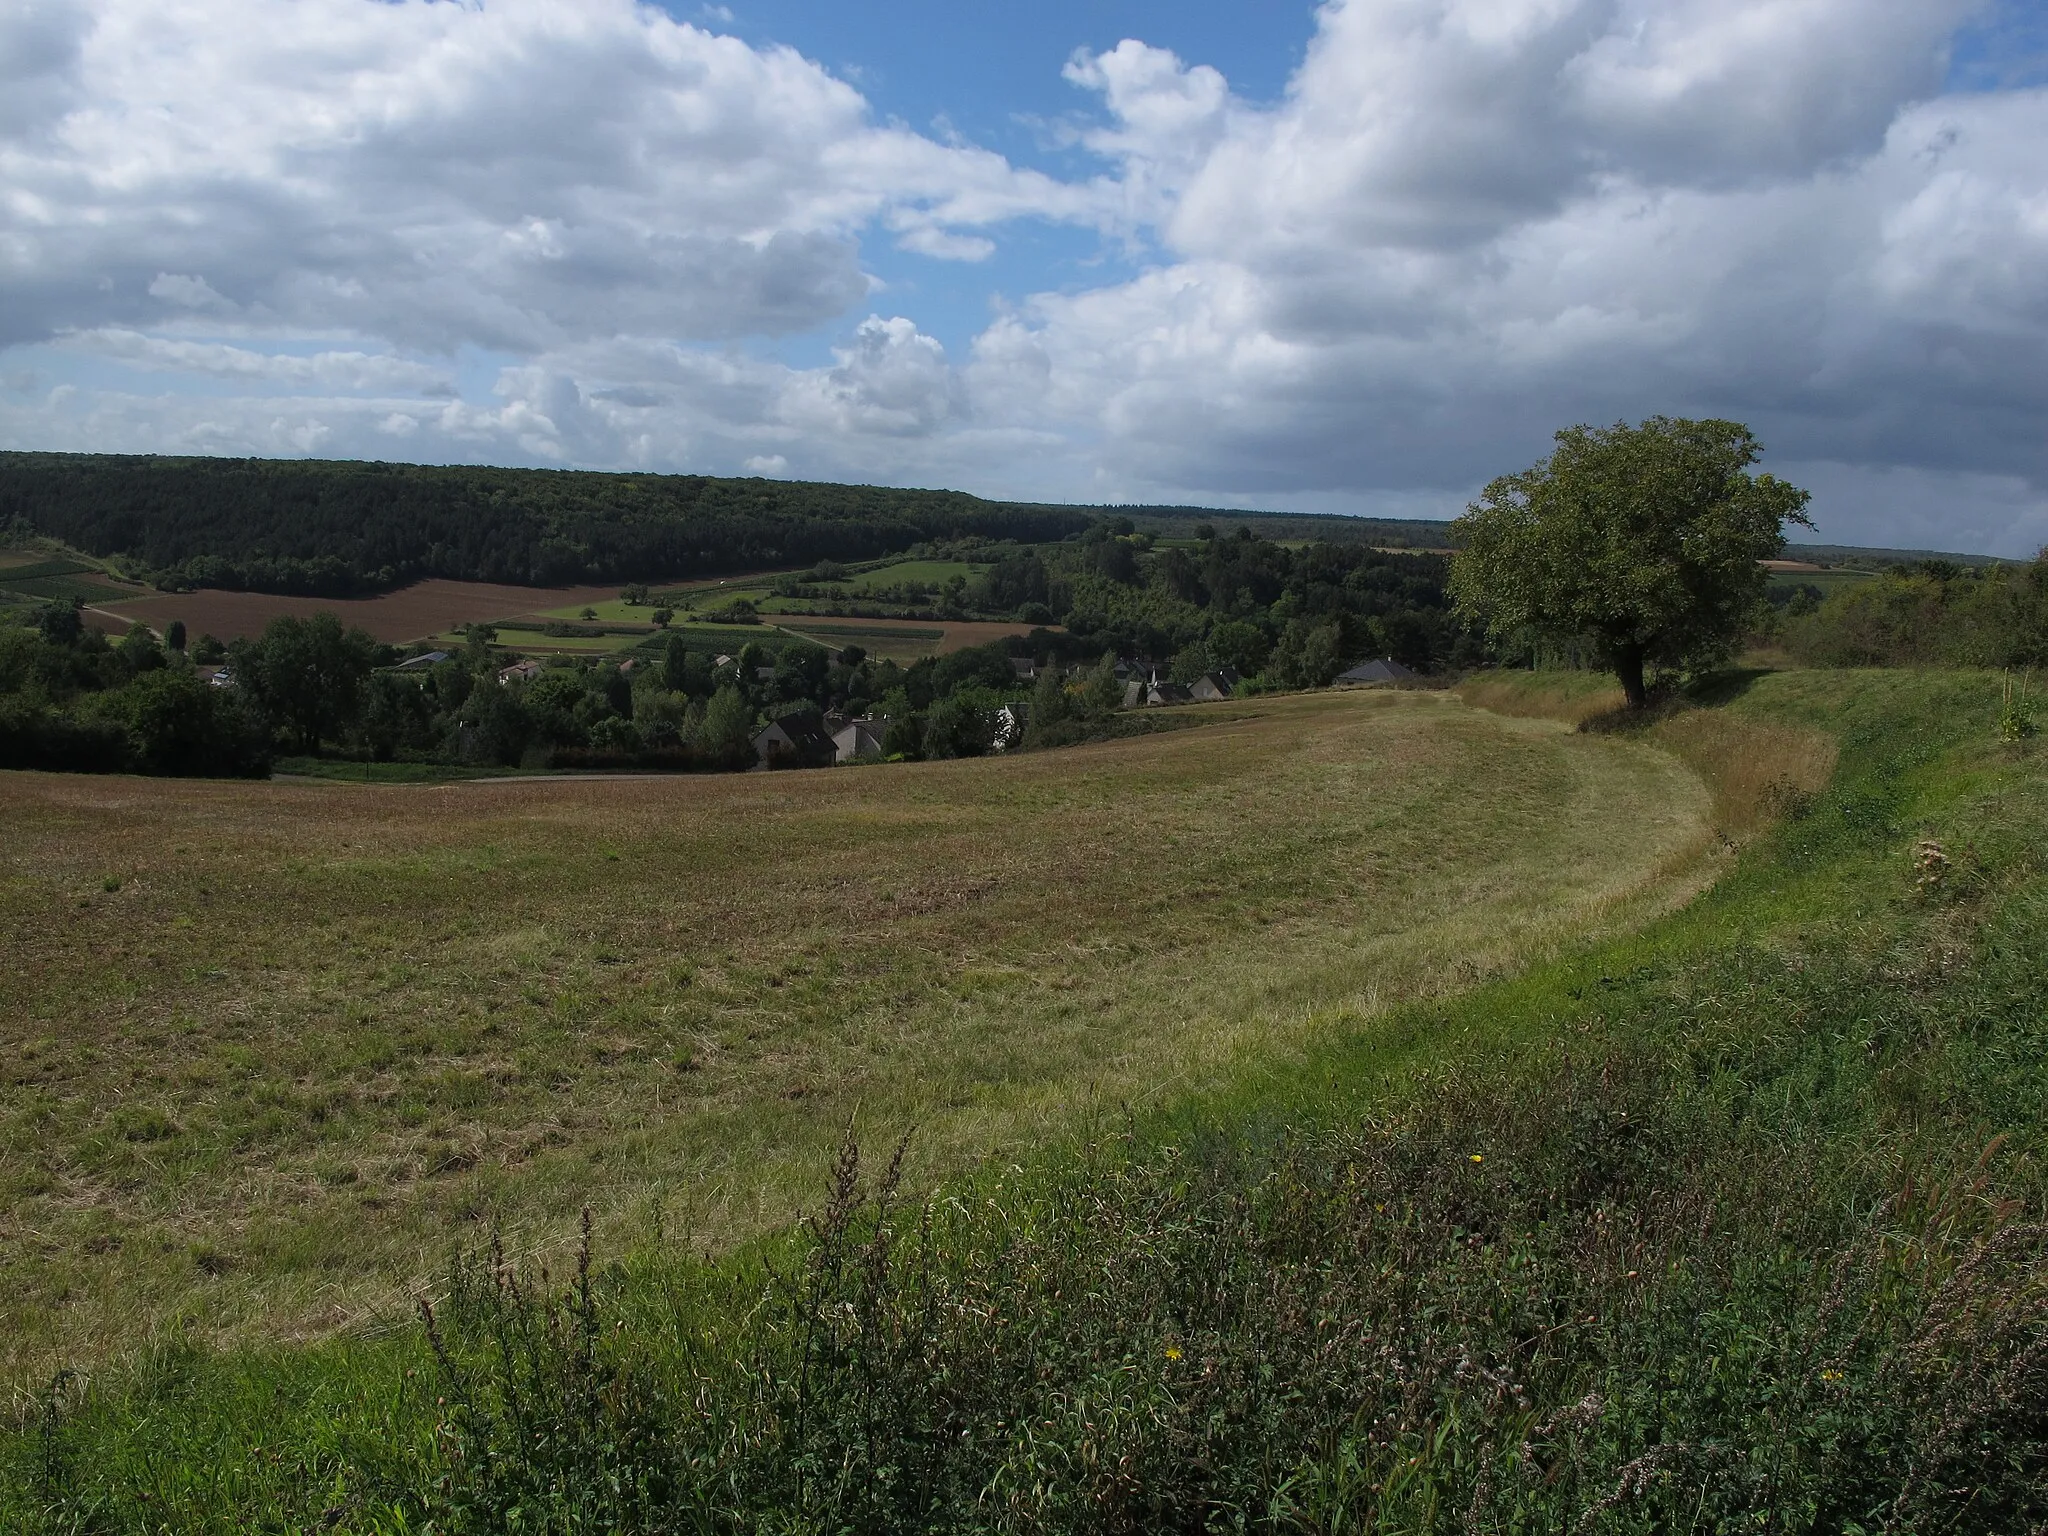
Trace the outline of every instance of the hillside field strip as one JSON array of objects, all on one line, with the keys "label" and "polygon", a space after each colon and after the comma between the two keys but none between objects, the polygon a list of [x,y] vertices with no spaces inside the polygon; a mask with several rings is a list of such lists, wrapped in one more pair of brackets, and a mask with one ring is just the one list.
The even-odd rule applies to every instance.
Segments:
[{"label": "hillside field strip", "polygon": [[[121,589],[93,574],[17,584],[37,597],[69,595],[73,586],[95,606],[91,611],[119,629],[140,621],[161,633],[172,620],[182,620],[193,637],[210,633],[223,640],[255,637],[275,618],[329,611],[387,644],[427,641],[444,646],[460,645],[463,627],[477,622],[499,625],[504,646],[537,654],[596,655],[629,650],[658,634],[651,617],[657,606],[683,606],[677,626],[703,637],[731,633],[734,650],[748,638],[781,634],[771,623],[756,627],[691,625],[690,610],[708,611],[742,596],[768,608],[788,607],[795,622],[782,627],[832,648],[863,642],[872,653],[905,662],[1030,633],[1031,625],[995,622],[917,621],[831,617],[806,625],[799,612],[811,604],[771,599],[771,579],[754,574],[667,585],[640,605],[622,601],[619,583],[543,589],[432,578],[374,598],[343,599],[204,589],[190,593],[154,594],[143,588]],[[925,579],[978,569],[959,562],[900,562],[860,576],[859,581]],[[555,620],[620,627],[620,633],[591,636],[548,636],[543,626]],[[0,595],[9,578],[0,568]]]},{"label": "hillside field strip", "polygon": [[777,616],[780,627],[834,649],[858,643],[871,654],[901,660],[927,655],[942,655],[1003,639],[1030,635],[1034,625],[985,621],[917,620],[822,616],[814,620],[795,614]]},{"label": "hillside field strip", "polygon": [[210,633],[223,640],[255,637],[276,617],[309,617],[319,611],[333,611],[344,624],[361,628],[379,640],[396,645],[473,623],[486,623],[533,614],[550,607],[578,608],[618,597],[617,584],[544,589],[432,578],[374,598],[344,599],[202,589],[194,592],[155,595],[106,604],[106,611],[161,631],[173,620],[183,620],[192,636]]},{"label": "hillside field strip", "polygon": [[1332,693],[1239,701],[1210,726],[1056,752],[802,774],[393,786],[5,774],[0,985],[0,1370],[11,1380],[115,1355],[172,1322],[212,1338],[321,1334],[391,1307],[459,1243],[500,1228],[524,1252],[559,1242],[587,1204],[614,1246],[662,1225],[716,1248],[789,1221],[850,1123],[877,1139],[914,1127],[914,1176],[927,1180],[1211,1083],[1277,1069],[1405,999],[1454,991],[1667,907],[1703,884],[1722,857],[1707,788],[1674,757],[1640,743],[1472,709],[1445,694]]}]

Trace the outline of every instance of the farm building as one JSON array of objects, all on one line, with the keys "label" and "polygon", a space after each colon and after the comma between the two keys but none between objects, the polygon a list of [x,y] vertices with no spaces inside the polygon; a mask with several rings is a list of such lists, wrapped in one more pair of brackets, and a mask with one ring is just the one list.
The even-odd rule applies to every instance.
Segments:
[{"label": "farm building", "polygon": [[754,736],[753,745],[762,766],[770,768],[826,767],[836,759],[835,739],[825,731],[822,720],[814,713],[800,711],[781,716]]},{"label": "farm building", "polygon": [[449,659],[449,653],[437,650],[428,652],[408,659],[398,664],[396,670],[424,670]]},{"label": "farm building", "polygon": [[1380,684],[1411,680],[1418,675],[1391,657],[1366,662],[1339,675],[1336,681],[1340,683],[1361,684]]}]

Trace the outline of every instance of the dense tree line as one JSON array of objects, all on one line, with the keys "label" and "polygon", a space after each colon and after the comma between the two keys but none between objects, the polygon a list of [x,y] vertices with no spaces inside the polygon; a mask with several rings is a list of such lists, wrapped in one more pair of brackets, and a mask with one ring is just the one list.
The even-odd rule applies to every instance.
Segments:
[{"label": "dense tree line", "polygon": [[431,577],[542,585],[711,574],[835,559],[870,560],[934,538],[1054,540],[1089,523],[1087,513],[1061,508],[991,503],[963,493],[688,476],[365,463],[29,453],[0,453],[0,525],[55,538],[104,558],[119,557],[168,588],[207,586],[331,596],[357,595]]},{"label": "dense tree line", "polygon": [[1066,627],[1092,658],[1106,651],[1163,662],[1177,682],[1223,667],[1285,687],[1320,686],[1346,666],[1368,656],[1391,656],[1422,672],[1472,664],[1485,657],[1477,636],[1451,615],[1446,589],[1449,560],[1438,554],[1389,552],[1358,544],[1317,543],[1295,546],[1260,538],[1248,526],[1224,537],[1213,526],[1199,525],[1192,549],[1183,541],[1165,545],[1127,519],[1116,518],[1054,545],[995,552],[986,572],[935,595],[941,606]]},{"label": "dense tree line", "polygon": [[242,691],[212,687],[178,649],[167,649],[140,626],[116,645],[83,624],[75,602],[48,605],[35,627],[0,626],[0,767],[175,775],[264,776],[272,759],[271,729],[255,699]]},{"label": "dense tree line", "polygon": [[2048,665],[2048,551],[2030,563],[1974,567],[1937,558],[1902,566],[1817,599],[1809,588],[1794,592],[1774,633],[1795,657],[1811,665],[1847,666],[1932,664],[2022,668]]}]

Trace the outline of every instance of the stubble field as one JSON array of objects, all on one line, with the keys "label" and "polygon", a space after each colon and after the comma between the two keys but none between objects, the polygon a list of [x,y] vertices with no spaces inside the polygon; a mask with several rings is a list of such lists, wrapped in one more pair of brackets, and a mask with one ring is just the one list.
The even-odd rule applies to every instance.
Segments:
[{"label": "stubble field", "polygon": [[729,778],[379,786],[0,775],[6,841],[0,901],[0,1341],[0,1373],[12,1379],[121,1353],[170,1324],[211,1337],[317,1333],[363,1319],[495,1226],[526,1250],[561,1240],[585,1204],[615,1242],[659,1223],[717,1247],[779,1224],[808,1196],[849,1121],[874,1140],[911,1127],[920,1179],[1028,1146],[1118,1111],[1290,1060],[1404,998],[1463,987],[1592,931],[1633,922],[1698,887],[1723,845],[1701,780],[1650,746],[1472,710],[1445,696],[1349,694],[1251,700],[1211,727],[1027,757]]}]

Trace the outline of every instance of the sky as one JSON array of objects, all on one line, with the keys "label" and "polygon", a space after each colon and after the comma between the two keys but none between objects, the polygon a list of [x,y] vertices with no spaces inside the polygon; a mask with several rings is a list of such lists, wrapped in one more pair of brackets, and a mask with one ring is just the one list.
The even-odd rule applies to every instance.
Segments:
[{"label": "sky", "polygon": [[1489,480],[1540,459],[1557,427],[1667,415],[1735,417],[1757,432],[1768,469],[1811,490],[1820,539],[2028,556],[2048,539],[2048,0],[1035,0],[766,0],[660,6],[625,0],[0,0],[0,447],[550,465],[949,486],[1003,498],[1452,517]]}]

